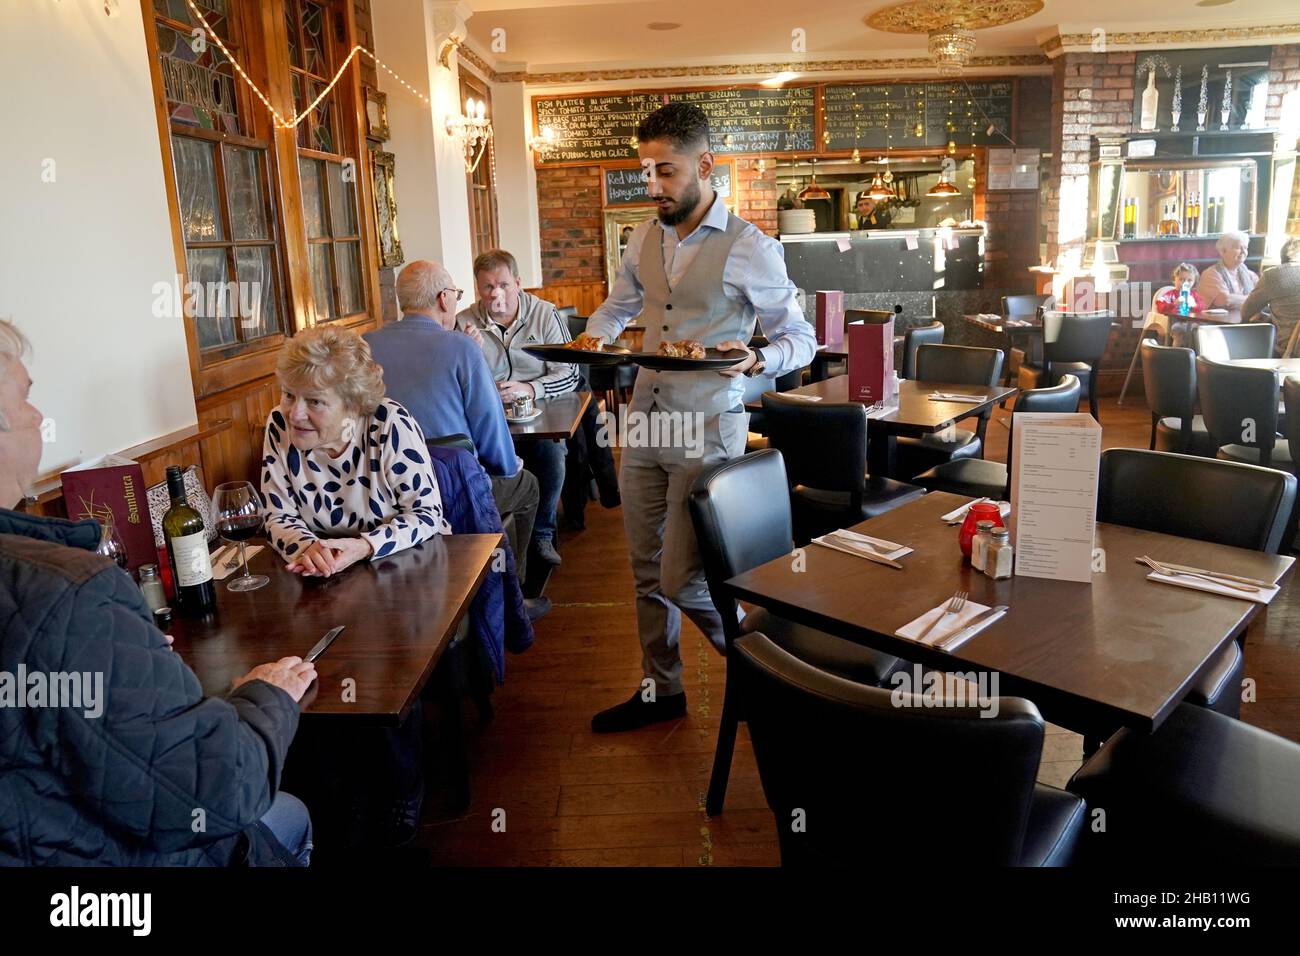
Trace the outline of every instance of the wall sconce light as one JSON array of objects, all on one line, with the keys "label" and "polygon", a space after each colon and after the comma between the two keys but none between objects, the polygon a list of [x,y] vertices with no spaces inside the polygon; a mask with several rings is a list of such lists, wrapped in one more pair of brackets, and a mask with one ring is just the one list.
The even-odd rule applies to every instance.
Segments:
[{"label": "wall sconce light", "polygon": [[556,145],[556,136],[552,127],[542,127],[541,134],[532,136],[528,141],[529,148],[536,153],[543,156]]},{"label": "wall sconce light", "polygon": [[466,99],[464,115],[449,115],[446,120],[446,131],[450,137],[461,140],[463,144],[466,172],[472,173],[480,161],[493,134],[491,123],[486,117],[486,104],[482,101],[476,101],[472,96]]},{"label": "wall sconce light", "polygon": [[451,66],[450,60],[452,55],[463,42],[463,38],[455,34],[450,34],[442,43],[439,49],[437,58],[439,63],[445,68],[450,70]]}]

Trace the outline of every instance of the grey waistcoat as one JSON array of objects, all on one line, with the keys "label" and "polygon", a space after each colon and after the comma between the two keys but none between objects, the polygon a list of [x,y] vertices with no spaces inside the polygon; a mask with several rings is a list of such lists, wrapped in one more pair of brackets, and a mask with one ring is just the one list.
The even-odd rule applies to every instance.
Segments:
[{"label": "grey waistcoat", "polygon": [[[694,259],[675,287],[670,289],[665,268],[661,231],[654,229],[646,237],[638,267],[638,279],[644,291],[642,319],[646,327],[643,350],[654,353],[662,341],[695,340],[710,348],[725,340],[750,341],[755,325],[754,317],[745,318],[743,304],[726,297],[723,285],[724,266],[734,243],[748,223],[729,213],[725,231],[710,230]],[[638,372],[631,407],[635,411],[648,412],[653,404],[668,412],[700,412],[714,416],[742,404],[745,377],[729,379],[709,371],[657,372],[642,367]]]}]

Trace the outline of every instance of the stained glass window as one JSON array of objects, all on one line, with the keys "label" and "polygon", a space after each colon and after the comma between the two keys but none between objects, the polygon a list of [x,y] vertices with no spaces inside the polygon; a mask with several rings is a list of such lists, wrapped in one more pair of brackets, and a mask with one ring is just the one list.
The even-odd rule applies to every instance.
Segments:
[{"label": "stained glass window", "polygon": [[[181,293],[195,327],[199,350],[215,361],[240,350],[248,343],[282,333],[284,321],[282,259],[270,185],[270,156],[268,140],[252,138],[255,130],[269,132],[268,120],[255,113],[231,63],[183,0],[152,0],[162,80],[167,101],[178,212],[186,250],[186,287]],[[205,22],[238,60],[240,56],[239,14],[259,13],[256,3],[241,11],[241,4],[252,0],[195,0]]]},{"label": "stained glass window", "polygon": [[[331,42],[332,13],[327,5],[309,0],[285,0],[292,88],[296,113],[302,113],[324,90],[341,61],[336,49],[338,44]],[[332,91],[312,110],[311,116],[298,127],[299,147],[332,153],[340,151],[335,104],[336,92]]]}]

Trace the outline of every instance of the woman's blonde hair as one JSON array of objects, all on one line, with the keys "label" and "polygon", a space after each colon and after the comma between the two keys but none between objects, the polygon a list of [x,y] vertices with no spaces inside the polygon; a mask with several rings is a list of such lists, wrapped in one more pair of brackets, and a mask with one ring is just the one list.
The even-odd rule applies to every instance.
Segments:
[{"label": "woman's blonde hair", "polygon": [[331,389],[337,392],[345,406],[352,412],[363,415],[371,414],[386,394],[382,367],[374,361],[368,343],[355,331],[328,325],[321,325],[298,333],[285,344],[278,359],[276,371],[281,385],[294,391],[320,392]]},{"label": "woman's blonde hair", "polygon": [[1182,262],[1175,266],[1171,273],[1171,281],[1177,284],[1177,278],[1179,274],[1186,272],[1190,273],[1192,283],[1195,284],[1199,281],[1199,271],[1196,266],[1188,262]]}]

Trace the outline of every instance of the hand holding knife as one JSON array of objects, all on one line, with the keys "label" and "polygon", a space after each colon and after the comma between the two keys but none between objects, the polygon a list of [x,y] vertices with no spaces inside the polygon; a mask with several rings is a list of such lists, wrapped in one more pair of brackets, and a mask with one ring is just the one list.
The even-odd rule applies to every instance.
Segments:
[{"label": "hand holding knife", "polygon": [[314,663],[346,627],[342,625],[334,628],[327,632],[315,646],[309,651],[304,660],[309,663]]}]

